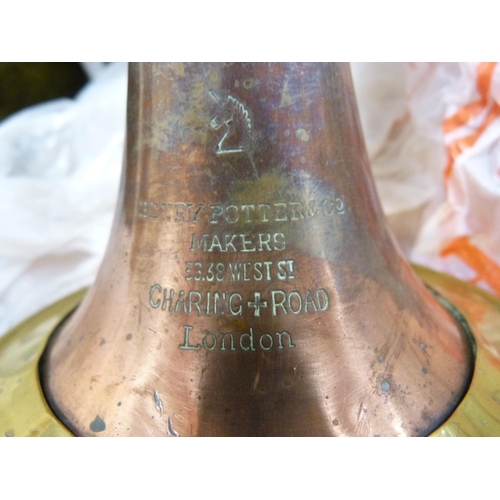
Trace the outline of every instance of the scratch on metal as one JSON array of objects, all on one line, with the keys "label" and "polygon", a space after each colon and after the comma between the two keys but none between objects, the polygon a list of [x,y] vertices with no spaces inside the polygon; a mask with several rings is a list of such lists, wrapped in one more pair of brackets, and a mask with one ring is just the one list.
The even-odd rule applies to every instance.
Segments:
[{"label": "scratch on metal", "polygon": [[179,437],[179,435],[173,428],[172,422],[170,418],[170,416],[167,421],[168,430],[168,434],[175,437]]},{"label": "scratch on metal", "polygon": [[163,412],[163,404],[161,399],[159,396],[158,392],[155,390],[154,391],[154,399],[156,406],[156,407],[159,412],[161,416]]}]

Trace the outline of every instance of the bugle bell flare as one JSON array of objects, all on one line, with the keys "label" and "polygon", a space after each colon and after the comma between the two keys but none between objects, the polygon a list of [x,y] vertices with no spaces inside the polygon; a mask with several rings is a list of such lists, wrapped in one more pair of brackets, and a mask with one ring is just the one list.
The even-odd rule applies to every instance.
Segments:
[{"label": "bugle bell flare", "polygon": [[474,373],[474,327],[445,296],[447,292],[424,284],[403,257],[387,229],[367,159],[348,65],[328,63],[147,63],[130,65],[126,156],[119,202],[109,245],[96,281],[79,307],[61,323],[51,337],[41,363],[41,380],[44,394],[55,416],[76,436],[427,436],[444,424],[464,399]]}]

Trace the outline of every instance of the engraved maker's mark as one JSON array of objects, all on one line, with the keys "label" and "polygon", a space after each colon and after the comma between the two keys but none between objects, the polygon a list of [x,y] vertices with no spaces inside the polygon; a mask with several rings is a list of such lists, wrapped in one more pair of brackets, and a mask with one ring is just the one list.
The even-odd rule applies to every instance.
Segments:
[{"label": "engraved maker's mark", "polygon": [[216,154],[224,154],[248,151],[250,147],[252,127],[248,111],[240,100],[230,95],[223,99],[214,90],[209,90],[210,94],[218,104],[217,112],[216,116],[211,119],[210,124],[214,130],[218,130],[224,127],[224,132],[217,145],[216,150]]},{"label": "engraved maker's mark", "polygon": [[210,95],[217,103],[216,115],[211,119],[210,124],[211,128],[217,131],[222,129],[223,133],[216,146],[215,153],[219,155],[246,152],[249,158],[256,176],[258,176],[253,159],[253,149],[252,124],[248,110],[240,100],[233,96],[229,95],[223,98],[213,90],[209,90]]}]

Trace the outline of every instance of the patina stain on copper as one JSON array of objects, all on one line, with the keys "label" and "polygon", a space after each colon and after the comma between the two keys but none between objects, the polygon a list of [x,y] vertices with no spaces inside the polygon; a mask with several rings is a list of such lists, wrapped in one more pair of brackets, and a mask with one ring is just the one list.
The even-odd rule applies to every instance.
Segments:
[{"label": "patina stain on copper", "polygon": [[55,413],[76,435],[207,436],[355,436],[428,435],[450,415],[467,389],[473,365],[470,343],[450,312],[426,289],[402,257],[388,232],[377,198],[360,129],[349,69],[347,65],[323,63],[155,63],[130,66],[127,151],[121,195],[110,244],[97,280],[82,305],[53,338],[46,353],[42,370],[45,391]]}]

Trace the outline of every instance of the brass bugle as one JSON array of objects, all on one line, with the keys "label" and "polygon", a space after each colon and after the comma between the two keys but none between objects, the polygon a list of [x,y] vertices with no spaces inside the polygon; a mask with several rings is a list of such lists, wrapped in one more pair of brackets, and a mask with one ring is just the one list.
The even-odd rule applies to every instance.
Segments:
[{"label": "brass bugle", "polygon": [[360,127],[349,66],[329,63],[155,63],[130,65],[126,157],[117,212],[110,242],[98,278],[78,309],[53,334],[40,367],[43,391],[54,414],[76,436],[428,436],[448,419],[468,390],[474,367],[473,344],[465,321],[452,305],[422,283],[400,253],[387,227],[375,190]]}]

